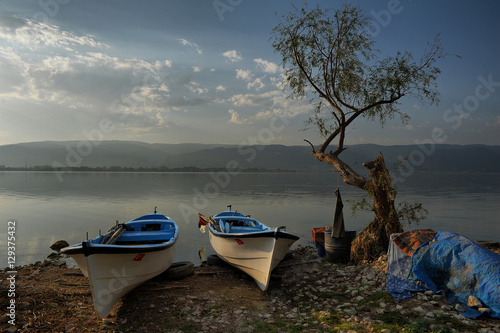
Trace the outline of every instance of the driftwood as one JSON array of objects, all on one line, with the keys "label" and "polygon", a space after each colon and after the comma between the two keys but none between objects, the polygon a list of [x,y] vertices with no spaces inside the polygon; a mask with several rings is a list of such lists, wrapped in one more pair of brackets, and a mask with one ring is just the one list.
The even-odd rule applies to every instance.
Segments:
[{"label": "driftwood", "polygon": [[81,287],[89,287],[89,284],[84,284],[68,283],[59,283],[60,285],[65,286]]},{"label": "driftwood", "polygon": [[319,263],[318,259],[313,259],[315,260],[300,261],[302,262],[292,263],[284,264],[280,264],[275,268],[283,268],[296,266],[306,264],[315,263]]},{"label": "driftwood", "polygon": [[172,289],[188,289],[191,287],[187,286],[167,286],[158,288],[145,289],[141,291],[147,291],[145,292],[152,291],[170,290]]}]

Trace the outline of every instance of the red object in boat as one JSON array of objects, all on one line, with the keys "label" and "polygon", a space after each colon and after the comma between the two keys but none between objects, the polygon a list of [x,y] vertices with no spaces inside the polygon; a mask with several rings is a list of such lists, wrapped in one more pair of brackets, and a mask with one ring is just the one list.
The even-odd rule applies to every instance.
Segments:
[{"label": "red object in boat", "polygon": [[208,223],[208,222],[205,218],[201,213],[198,213],[199,217],[199,225],[207,225]]}]

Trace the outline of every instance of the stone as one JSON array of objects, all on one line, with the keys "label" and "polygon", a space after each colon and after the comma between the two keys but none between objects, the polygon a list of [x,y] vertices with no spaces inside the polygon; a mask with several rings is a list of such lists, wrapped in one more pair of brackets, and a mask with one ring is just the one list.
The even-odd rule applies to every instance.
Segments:
[{"label": "stone", "polygon": [[58,266],[62,266],[66,265],[66,262],[62,260],[54,260],[52,263],[53,265]]},{"label": "stone", "polygon": [[435,316],[435,314],[434,313],[430,311],[431,312],[427,312],[425,316],[429,318],[434,318]]},{"label": "stone", "polygon": [[61,255],[59,253],[53,252],[48,255],[47,256],[48,259],[51,260],[55,260],[59,259]]},{"label": "stone", "polygon": [[64,240],[61,240],[57,241],[50,246],[50,250],[51,249],[58,252],[59,253],[62,248],[67,247],[69,246],[68,242]]},{"label": "stone", "polygon": [[416,306],[418,307],[413,308],[413,312],[422,313],[424,313],[424,309],[420,306]]},{"label": "stone", "polygon": [[472,295],[471,294],[468,298],[467,306],[469,307],[476,308],[482,307],[482,303],[481,302],[476,296]]},{"label": "stone", "polygon": [[463,312],[466,310],[459,304],[455,304],[455,307],[454,307],[457,312]]},{"label": "stone", "polygon": [[446,311],[452,311],[453,309],[454,308],[450,305],[442,305],[441,308],[441,310]]}]

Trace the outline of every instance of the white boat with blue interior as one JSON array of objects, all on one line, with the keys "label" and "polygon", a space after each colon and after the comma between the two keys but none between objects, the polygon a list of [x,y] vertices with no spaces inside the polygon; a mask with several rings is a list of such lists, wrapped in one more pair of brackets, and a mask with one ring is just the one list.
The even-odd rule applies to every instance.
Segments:
[{"label": "white boat with blue interior", "polygon": [[223,260],[251,276],[255,281],[261,290],[266,291],[269,285],[271,273],[274,269],[283,259],[292,245],[299,237],[283,230],[285,227],[278,227],[272,228],[249,216],[236,211],[232,211],[230,205],[228,210],[212,216],[206,217],[199,213],[199,222],[200,226],[208,224],[210,242],[216,254]]},{"label": "white boat with blue interior", "polygon": [[115,303],[128,292],[144,282],[162,273],[172,265],[175,255],[175,244],[178,238],[179,230],[174,220],[164,215],[157,213],[155,208],[154,213],[141,216],[123,224],[117,224],[107,233],[87,241],[61,249],[61,252],[73,258],[89,281],[92,293],[94,306],[100,317],[106,317],[111,311]]}]

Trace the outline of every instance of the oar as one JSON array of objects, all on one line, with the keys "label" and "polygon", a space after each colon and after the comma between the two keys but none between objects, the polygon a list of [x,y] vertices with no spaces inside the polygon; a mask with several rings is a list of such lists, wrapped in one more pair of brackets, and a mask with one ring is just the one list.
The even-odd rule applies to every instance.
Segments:
[{"label": "oar", "polygon": [[211,215],[209,216],[209,220],[212,225],[217,231],[222,232],[222,231],[219,225]]},{"label": "oar", "polygon": [[124,225],[120,225],[113,235],[112,236],[106,243],[107,244],[115,244],[116,240],[121,237],[125,230],[126,229],[122,226]]},{"label": "oar", "polygon": [[116,220],[115,225],[111,228],[110,228],[108,232],[104,237],[100,243],[103,244],[107,244],[110,238],[117,229],[119,225],[118,220]]}]

